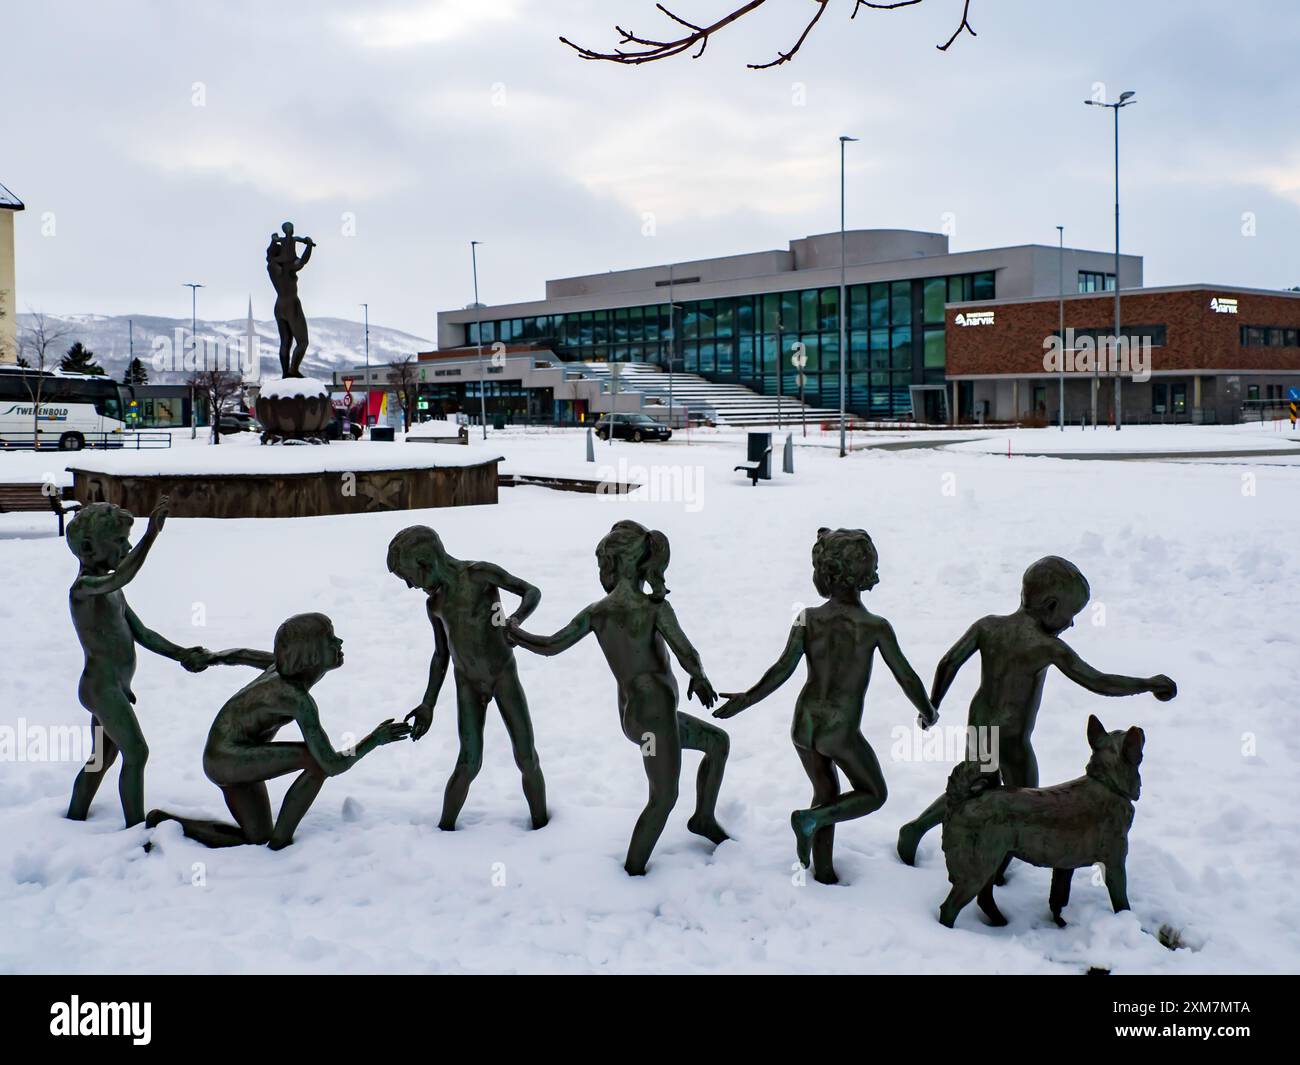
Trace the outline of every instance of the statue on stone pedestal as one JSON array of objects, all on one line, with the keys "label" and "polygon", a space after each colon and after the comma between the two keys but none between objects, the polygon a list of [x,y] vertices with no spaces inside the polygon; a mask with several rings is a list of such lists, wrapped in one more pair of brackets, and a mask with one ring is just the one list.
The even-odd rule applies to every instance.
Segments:
[{"label": "statue on stone pedestal", "polygon": [[669,559],[669,544],[664,534],[627,519],[616,523],[595,549],[600,579],[607,596],[582,610],[568,625],[550,637],[527,633],[513,621],[506,630],[512,642],[538,654],[557,655],[594,632],[617,683],[619,717],[626,738],[640,747],[650,797],[636,824],[624,864],[628,875],[644,875],[652,851],[678,798],[682,748],[703,751],[704,757],[698,772],[696,808],[686,827],[718,845],[729,837],[717,821],[715,810],[729,748],[727,734],[714,725],[677,710],[679,691],[669,660],[669,648],[691,678],[688,693],[708,708],[717,698],[703,670],[699,655],[686,637],[667,598],[664,576]]},{"label": "statue on stone pedestal", "polygon": [[[279,355],[283,379],[301,377],[300,367],[308,346],[308,326],[298,293],[297,273],[309,262],[315,243],[310,237],[295,237],[293,223],[284,222],[281,233],[273,233],[266,251],[267,271],[276,292],[274,312],[280,339]],[[297,255],[297,244],[305,246],[302,255]]]},{"label": "statue on stone pedestal", "polygon": [[[208,656],[213,663],[249,665],[265,671],[224,703],[211,727],[203,755],[204,772],[220,789],[237,824],[183,817],[160,810],[150,811],[146,823],[151,829],[167,819],[179,822],[186,836],[212,848],[264,843],[273,851],[291,845],[294,832],[328,777],[343,773],[374,749],[410,736],[410,726],[386,719],[352,749],[336,751],[324,730],[310,689],[328,672],[343,665],[342,640],[335,635],[330,618],[317,612],[289,617],[276,631],[273,652],[235,649]],[[285,795],[277,818],[273,818],[265,781],[293,773],[298,774]],[[276,732],[290,723],[298,724],[303,742],[275,741]]]},{"label": "statue on stone pedestal", "polygon": [[80,510],[67,526],[66,541],[81,565],[68,594],[73,624],[85,657],[78,688],[79,701],[92,715],[94,752],[76,778],[67,815],[72,820],[85,820],[98,787],[120,752],[122,759],[119,783],[120,800],[127,828],[144,821],[144,770],[149,752],[133,707],[137,699],[131,687],[136,665],[136,644],[179,663],[192,672],[200,672],[210,664],[210,654],[202,647],[179,647],[144,625],[129,606],[122,590],[139,572],[164,525],[168,511],[168,499],[164,496],[151,513],[146,531],[133,549],[128,538],[134,519],[129,511],[106,502],[91,503]]},{"label": "statue on stone pedestal", "polygon": [[[922,682],[903,654],[889,622],[865,609],[860,596],[879,582],[877,552],[868,534],[860,529],[821,529],[812,550],[814,586],[828,602],[800,612],[780,658],[749,691],[723,695],[728,700],[713,716],[727,719],[774,693],[790,678],[802,658],[807,663],[807,678],[796,703],[791,737],[813,787],[813,806],[791,813],[798,860],[805,867],[812,863],[816,880],[827,885],[839,882],[832,863],[835,824],[867,815],[883,806],[888,791],[876,755],[860,730],[874,656],[877,651],[919,714],[924,729],[938,720]],[[836,768],[848,777],[852,790],[842,794]]]}]

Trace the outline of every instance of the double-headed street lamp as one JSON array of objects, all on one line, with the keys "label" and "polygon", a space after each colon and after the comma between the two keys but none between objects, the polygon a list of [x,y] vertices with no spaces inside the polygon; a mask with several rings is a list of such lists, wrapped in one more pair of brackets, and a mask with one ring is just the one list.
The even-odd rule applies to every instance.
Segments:
[{"label": "double-headed street lamp", "polygon": [[[1114,172],[1115,194],[1115,262],[1114,351],[1118,357],[1121,333],[1120,276],[1120,217],[1119,194],[1119,128],[1118,119],[1120,109],[1135,103],[1135,91],[1124,91],[1115,103],[1093,100],[1085,100],[1086,105],[1110,108],[1114,114]],[[1122,428],[1121,405],[1121,377],[1117,363],[1114,381],[1114,397],[1115,427],[1118,432]],[[1094,388],[1093,403],[1093,421],[1096,426],[1096,388]]]},{"label": "double-headed street lamp", "polygon": [[845,272],[846,268],[845,239],[845,145],[850,142],[857,142],[857,138],[841,135],[839,139],[840,149],[840,279],[838,309],[839,313],[839,352],[838,356],[839,384],[839,457],[846,457],[846,370],[848,354],[846,314],[846,293]]}]

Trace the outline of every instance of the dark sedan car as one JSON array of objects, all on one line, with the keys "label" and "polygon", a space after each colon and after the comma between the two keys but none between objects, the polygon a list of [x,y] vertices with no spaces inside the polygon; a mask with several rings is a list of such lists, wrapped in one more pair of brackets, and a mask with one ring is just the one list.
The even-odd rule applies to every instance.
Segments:
[{"label": "dark sedan car", "polygon": [[595,424],[595,433],[601,440],[608,440],[612,434],[616,439],[626,439],[638,442],[645,440],[667,441],[672,435],[672,430],[644,414],[615,414],[602,416]]}]

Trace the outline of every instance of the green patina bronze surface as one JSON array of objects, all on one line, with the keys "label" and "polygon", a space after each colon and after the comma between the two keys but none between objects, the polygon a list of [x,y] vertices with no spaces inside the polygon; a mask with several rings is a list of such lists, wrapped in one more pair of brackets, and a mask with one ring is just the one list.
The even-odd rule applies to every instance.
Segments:
[{"label": "green patina bronze surface", "polygon": [[[1150,692],[1163,702],[1172,699],[1178,690],[1172,679],[1163,675],[1141,678],[1102,673],[1082,660],[1060,637],[1090,600],[1090,586],[1076,566],[1061,557],[1048,556],[1033,563],[1024,573],[1020,609],[1009,615],[991,615],[976,621],[944,656],[936,668],[930,699],[937,708],[963,664],[978,652],[981,668],[980,685],[969,708],[968,725],[986,730],[996,745],[1000,778],[1007,786],[1032,788],[1038,785],[1038,766],[1030,740],[1040,706],[1045,674],[1054,665],[1069,679],[1098,695],[1117,696]],[[897,848],[902,861],[914,865],[916,852],[923,835],[943,820],[946,798],[940,797],[917,818],[900,829]]]},{"label": "green patina bronze surface", "polygon": [[[813,787],[813,806],[791,813],[799,862],[807,867],[811,855],[815,879],[828,884],[838,881],[833,865],[834,824],[873,813],[885,803],[887,790],[876,755],[859,730],[876,650],[920,714],[921,727],[928,728],[937,718],[921,681],[902,653],[890,623],[864,608],[860,594],[879,583],[877,552],[868,534],[862,530],[821,530],[812,551],[814,585],[827,603],[800,612],[780,658],[751,689],[738,694],[723,694],[728,700],[713,716],[729,718],[774,693],[790,678],[802,658],[807,663],[807,678],[796,703],[791,737]],[[848,778],[852,790],[842,794],[836,768]]]},{"label": "green patina bronze surface", "polygon": [[994,901],[993,887],[1010,857],[1053,870],[1049,903],[1054,922],[1064,928],[1061,912],[1068,902],[1072,870],[1100,864],[1114,911],[1128,910],[1125,864],[1134,803],[1140,796],[1139,770],[1146,736],[1138,727],[1108,733],[1096,717],[1090,715],[1086,731],[1092,754],[1082,778],[1043,789],[1006,787],[971,761],[959,763],[949,777],[943,822],[943,848],[952,889],[940,908],[940,922],[951,928],[960,910],[975,897],[991,923],[1000,926],[1008,923]]},{"label": "green patina bronze surface", "polygon": [[[538,589],[494,564],[459,560],[448,555],[435,531],[425,526],[411,526],[398,533],[389,544],[387,563],[392,573],[427,595],[426,609],[433,628],[435,647],[423,700],[405,719],[413,724],[412,739],[420,739],[430,728],[435,704],[450,662],[454,667],[460,749],[455,769],[446,787],[440,829],[454,830],[471,782],[481,769],[487,703],[495,701],[510,738],[534,829],[547,825],[548,817],[544,780],[534,742],[533,728],[506,628],[531,616],[541,599]],[[515,613],[506,618],[500,596],[502,590],[521,598]]]},{"label": "green patina bronze surface", "polygon": [[134,518],[131,512],[107,503],[93,503],[83,508],[67,526],[66,541],[81,565],[68,595],[73,624],[85,657],[78,688],[79,701],[93,715],[94,755],[76,777],[67,817],[84,821],[104,776],[120,754],[122,761],[118,791],[127,827],[144,821],[144,771],[149,752],[134,709],[136,698],[131,686],[136,666],[136,644],[181,664],[194,673],[210,664],[210,654],[202,647],[181,648],[144,625],[128,604],[122,590],[138,574],[166,521],[168,502],[165,496],[151,512],[146,532],[133,549],[128,541]]},{"label": "green patina bronze surface", "polygon": [[667,598],[664,576],[669,559],[668,538],[633,521],[619,521],[599,543],[596,553],[601,585],[608,595],[582,610],[569,624],[552,636],[532,635],[513,622],[507,631],[512,642],[545,656],[560,654],[593,631],[617,683],[618,710],[624,735],[641,748],[650,797],[636,824],[624,864],[629,875],[644,875],[651,853],[678,798],[682,748],[701,750],[704,756],[697,777],[697,806],[687,828],[717,844],[729,838],[717,821],[715,812],[729,746],[726,734],[716,726],[678,710],[679,692],[669,658],[669,648],[690,677],[688,696],[694,695],[707,709],[717,700],[697,653],[685,635]]},{"label": "green patina bronze surface", "polygon": [[[324,730],[310,689],[327,673],[343,664],[342,641],[335,634],[329,617],[310,612],[291,617],[276,630],[273,653],[246,649],[229,650],[209,656],[212,663],[253,666],[264,671],[225,703],[213,723],[203,752],[203,772],[220,788],[236,824],[182,817],[158,809],[150,812],[146,823],[151,828],[168,819],[179,822],[186,836],[212,848],[265,843],[274,851],[289,846],[297,827],[328,777],[343,773],[374,749],[410,736],[410,726],[387,719],[351,750],[335,751]],[[297,772],[274,820],[265,781]],[[298,724],[303,742],[275,741],[278,731],[290,723]]]}]

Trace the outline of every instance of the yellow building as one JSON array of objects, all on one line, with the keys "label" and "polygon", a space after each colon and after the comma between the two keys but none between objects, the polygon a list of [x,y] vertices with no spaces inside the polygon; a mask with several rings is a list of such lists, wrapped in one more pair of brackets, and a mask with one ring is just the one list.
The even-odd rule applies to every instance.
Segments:
[{"label": "yellow building", "polygon": [[0,364],[14,364],[18,356],[17,331],[17,304],[15,296],[14,216],[16,212],[24,209],[24,204],[5,187],[0,184]]}]

